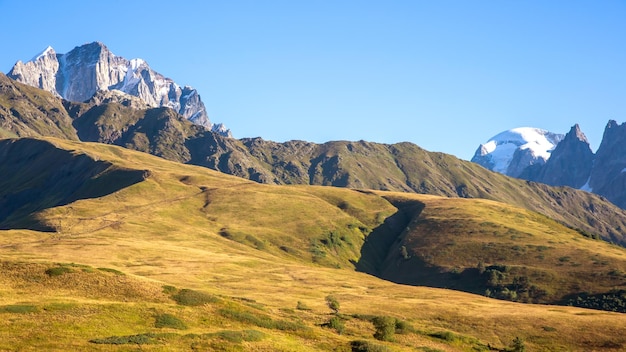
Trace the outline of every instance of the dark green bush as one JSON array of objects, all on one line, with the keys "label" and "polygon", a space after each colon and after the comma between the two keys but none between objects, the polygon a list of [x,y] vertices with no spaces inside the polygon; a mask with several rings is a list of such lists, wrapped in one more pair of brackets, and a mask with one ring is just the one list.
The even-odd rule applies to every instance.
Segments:
[{"label": "dark green bush", "polygon": [[210,303],[214,303],[218,302],[218,298],[206,293],[193,290],[189,289],[182,289],[176,294],[171,297],[179,304],[186,306],[198,306]]},{"label": "dark green bush", "polygon": [[56,276],[60,276],[64,274],[72,272],[73,271],[69,268],[64,266],[60,266],[56,267],[50,268],[45,271],[46,274],[51,277]]},{"label": "dark green bush", "polygon": [[390,350],[386,347],[381,345],[374,344],[364,340],[356,340],[351,342],[350,344],[352,352],[387,352]]},{"label": "dark green bush", "polygon": [[333,296],[332,295],[328,295],[325,299],[328,307],[336,313],[338,313],[339,312],[340,304],[337,299]]},{"label": "dark green bush", "polygon": [[376,330],[374,334],[374,338],[383,341],[393,341],[396,328],[396,319],[392,317],[386,316],[377,316],[372,321]]},{"label": "dark green bush", "polygon": [[183,330],[187,329],[187,327],[182,320],[171,314],[166,313],[160,314],[155,316],[155,327],[160,328],[171,328],[176,329]]},{"label": "dark green bush", "polygon": [[342,334],[345,330],[345,325],[344,320],[337,316],[333,316],[329,321],[328,323],[324,324],[324,326],[326,326],[330,328],[335,330],[338,334]]}]

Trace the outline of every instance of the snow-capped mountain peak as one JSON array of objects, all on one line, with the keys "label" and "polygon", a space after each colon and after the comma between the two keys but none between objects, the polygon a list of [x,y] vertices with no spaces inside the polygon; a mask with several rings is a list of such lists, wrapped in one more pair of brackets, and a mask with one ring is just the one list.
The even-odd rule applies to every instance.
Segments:
[{"label": "snow-capped mountain peak", "polygon": [[55,53],[54,49],[50,46],[48,46],[48,47],[38,54],[32,58],[29,62],[34,62],[40,59],[49,54],[55,54]]},{"label": "snow-capped mountain peak", "polygon": [[206,127],[224,135],[230,136],[230,132],[221,125],[213,125],[209,120],[205,107],[196,90],[190,87],[182,88],[172,80],[151,69],[145,60],[137,58],[130,60],[115,55],[103,44],[98,41],[77,47],[65,54],[56,54],[50,46],[26,63],[18,61],[7,76],[20,82],[49,91],[67,100],[80,102],[88,100],[99,91],[117,90],[142,99],[151,107],[169,107],[194,123]]},{"label": "snow-capped mountain peak", "polygon": [[536,164],[544,164],[548,159],[552,151],[563,138],[564,134],[557,134],[542,129],[529,127],[521,127],[502,132],[489,139],[486,143],[480,145],[471,161],[475,162],[487,168],[497,172],[516,177],[528,166]]}]

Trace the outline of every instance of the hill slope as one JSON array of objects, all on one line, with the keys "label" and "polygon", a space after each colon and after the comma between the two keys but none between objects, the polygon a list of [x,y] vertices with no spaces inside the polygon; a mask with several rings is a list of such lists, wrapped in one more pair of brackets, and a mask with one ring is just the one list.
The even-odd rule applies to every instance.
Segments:
[{"label": "hill slope", "polygon": [[[37,211],[34,217],[41,223],[56,229],[55,233],[13,229],[1,231],[0,309],[6,318],[0,322],[0,349],[28,348],[54,350],[80,349],[109,350],[113,344],[141,345],[141,350],[338,350],[377,345],[393,351],[424,350],[450,351],[503,349],[519,336],[531,350],[618,350],[626,346],[626,315],[575,308],[517,304],[449,290],[398,285],[354,271],[360,263],[388,276],[397,262],[400,246],[406,246],[408,259],[402,258],[398,275],[414,274],[419,260],[444,269],[441,278],[448,281],[450,268],[470,268],[482,260],[488,269],[492,263],[513,268],[534,267],[530,260],[519,262],[512,245],[532,253],[536,245],[548,238],[559,243],[548,244],[543,262],[554,268],[554,278],[568,288],[587,277],[578,274],[573,263],[587,264],[585,257],[596,256],[602,270],[624,270],[626,250],[579,235],[539,215],[496,202],[312,186],[280,186],[266,185],[108,145],[49,139],[44,141],[26,140],[21,143],[38,143],[71,155],[78,153],[125,170],[147,170],[144,180],[125,187],[115,181],[117,191],[95,198],[87,198]],[[389,316],[402,322],[393,342],[375,340],[373,316]],[[382,254],[373,252],[363,244],[381,238],[392,242]],[[333,314],[323,301],[330,294],[340,302],[339,315]],[[435,254],[454,237],[455,241],[448,251],[451,259],[447,264]],[[324,325],[334,316],[345,324],[342,334]],[[491,231],[478,236],[454,231],[465,226],[470,230]],[[571,259],[561,269],[553,260],[569,255]],[[596,287],[583,287],[603,293],[610,281],[604,281]],[[483,248],[474,244],[487,242],[496,246]],[[503,248],[510,248],[501,259],[498,255]],[[513,238],[506,230],[513,229],[519,237]],[[615,288],[625,280],[615,277]],[[520,221],[510,224],[508,216]],[[409,220],[408,230],[401,222]],[[68,159],[70,165],[80,159]]]},{"label": "hill slope", "polygon": [[[625,245],[626,241],[622,229],[626,227],[626,213],[601,198],[578,190],[550,187],[540,184],[521,181],[491,172],[475,164],[441,153],[428,152],[411,143],[388,145],[362,141],[356,142],[337,141],[320,144],[297,141],[278,143],[263,140],[259,138],[238,140],[220,136],[193,124],[169,108],[147,109],[140,104],[122,96],[98,96],[86,103],[63,102],[64,110],[62,122],[54,123],[66,130],[69,115],[75,133],[62,135],[53,129],[38,129],[25,122],[24,132],[15,133],[19,136],[61,136],[72,139],[74,134],[81,140],[114,144],[154,154],[171,160],[203,166],[263,183],[278,184],[311,184],[396,191],[405,191],[455,197],[492,199],[542,213],[572,227],[602,236],[606,240]],[[30,101],[30,109],[20,115],[58,109],[59,101],[39,90],[47,100],[40,101],[32,94],[23,94],[25,101]],[[35,89],[1,77],[19,92],[29,92]],[[12,117],[8,126],[19,126]]]}]

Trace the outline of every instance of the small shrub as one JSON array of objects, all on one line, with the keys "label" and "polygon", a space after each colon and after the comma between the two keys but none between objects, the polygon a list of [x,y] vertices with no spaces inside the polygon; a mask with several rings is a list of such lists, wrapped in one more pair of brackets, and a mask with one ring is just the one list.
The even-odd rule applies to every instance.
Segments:
[{"label": "small shrub", "polygon": [[312,309],[309,307],[304,303],[298,300],[296,308],[298,310],[310,311]]},{"label": "small shrub", "polygon": [[372,321],[376,330],[374,334],[374,338],[383,341],[393,341],[394,335],[396,328],[396,319],[392,317],[386,316],[381,316],[379,317],[375,317]]},{"label": "small shrub", "polygon": [[164,285],[163,287],[162,285],[163,291],[161,291],[165,294],[171,295],[177,292],[178,291],[176,287],[169,285]]},{"label": "small shrub", "polygon": [[338,313],[340,308],[340,304],[338,300],[333,296],[332,295],[328,295],[325,299],[328,307],[336,314]]},{"label": "small shrub", "polygon": [[209,294],[189,289],[182,289],[176,294],[171,297],[179,304],[186,306],[198,306],[210,303],[214,303],[218,301],[217,298]]},{"label": "small shrub", "polygon": [[73,271],[69,268],[64,266],[60,266],[56,267],[50,268],[45,271],[45,275],[46,274],[51,277],[58,276],[60,276],[64,274],[72,272]]},{"label": "small shrub", "polygon": [[344,320],[337,316],[335,316],[330,319],[328,323],[324,324],[324,326],[326,326],[330,328],[335,330],[337,333],[341,335],[345,330],[345,325]]},{"label": "small shrub", "polygon": [[524,342],[521,338],[517,337],[513,340],[513,341],[509,350],[512,352],[525,352],[526,350]]},{"label": "small shrub", "polygon": [[415,328],[410,324],[408,322],[397,319],[396,318],[395,329],[395,333],[398,334],[404,334],[411,333],[415,332]]},{"label": "small shrub", "polygon": [[174,329],[183,330],[187,329],[187,327],[182,320],[171,314],[164,313],[166,314],[160,314],[155,317],[155,328],[170,328]]},{"label": "small shrub", "polygon": [[352,352],[386,352],[390,350],[385,346],[374,344],[364,340],[356,340],[351,342],[350,344]]},{"label": "small shrub", "polygon": [[429,334],[428,336],[439,339],[449,342],[453,342],[457,340],[457,339],[456,335],[451,332],[447,331],[443,331],[441,332],[437,332]]}]

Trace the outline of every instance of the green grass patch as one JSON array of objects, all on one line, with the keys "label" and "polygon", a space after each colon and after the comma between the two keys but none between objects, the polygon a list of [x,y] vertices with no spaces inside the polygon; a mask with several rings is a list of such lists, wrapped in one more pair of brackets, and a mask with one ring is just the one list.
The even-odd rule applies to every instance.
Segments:
[{"label": "green grass patch", "polygon": [[269,329],[273,329],[287,331],[298,331],[308,329],[305,325],[299,322],[293,322],[285,320],[274,320],[269,316],[262,314],[245,311],[229,308],[224,308],[217,311],[220,315],[226,318],[234,320],[239,322]]},{"label": "green grass patch", "polygon": [[0,313],[26,314],[31,313],[35,313],[39,311],[39,308],[35,306],[31,305],[24,305],[19,304],[15,305],[10,305],[0,306]]},{"label": "green grass patch", "polygon": [[171,314],[166,313],[160,314],[155,316],[155,328],[170,328],[174,329],[183,330],[187,329],[187,327],[182,320]]},{"label": "green grass patch", "polygon": [[212,295],[202,292],[189,289],[182,289],[178,292],[170,297],[175,300],[177,304],[187,306],[198,306],[211,303],[215,303],[219,301],[219,299]]},{"label": "green grass patch", "polygon": [[160,336],[156,334],[144,333],[146,334],[141,334],[121,336],[113,336],[97,339],[93,339],[89,341],[90,343],[99,344],[121,345],[130,344],[142,345],[145,344],[152,344],[157,343],[156,337]]},{"label": "green grass patch", "polygon": [[235,343],[248,342],[255,342],[263,340],[266,336],[265,334],[259,331],[255,330],[249,330],[237,331],[229,330],[226,330],[215,333],[206,336],[215,337],[231,342]]},{"label": "green grass patch", "polygon": [[176,287],[169,285],[163,285],[162,287],[163,291],[162,292],[169,295],[172,295],[178,292],[178,290]]},{"label": "green grass patch", "polygon": [[120,271],[115,269],[109,268],[99,267],[101,268],[96,268],[101,271],[106,272],[112,273],[118,275],[125,275],[124,273]]},{"label": "green grass patch", "polygon": [[351,351],[356,352],[386,352],[391,351],[385,346],[377,344],[364,340],[355,340],[350,342]]},{"label": "green grass patch", "polygon": [[67,273],[71,273],[72,271],[73,270],[65,266],[59,266],[57,267],[49,268],[45,270],[45,274],[51,277],[59,276],[63,275]]}]

